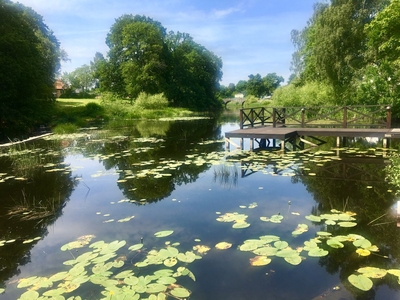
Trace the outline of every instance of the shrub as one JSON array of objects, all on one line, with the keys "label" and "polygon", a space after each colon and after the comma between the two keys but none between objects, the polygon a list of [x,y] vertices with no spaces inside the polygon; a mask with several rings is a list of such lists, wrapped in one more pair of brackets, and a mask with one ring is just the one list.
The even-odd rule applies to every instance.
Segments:
[{"label": "shrub", "polygon": [[274,94],[272,98],[273,106],[277,106],[288,107],[293,106],[297,107],[302,106],[326,106],[335,105],[335,100],[332,88],[325,84],[316,82],[312,82],[298,87],[293,84],[286,85],[275,90]]},{"label": "shrub", "polygon": [[103,114],[104,110],[104,108],[98,104],[93,102],[92,102],[85,104],[85,109],[84,113],[86,117],[87,116],[94,118],[99,116]]},{"label": "shrub", "polygon": [[143,92],[139,94],[134,103],[134,108],[139,109],[163,109],[167,107],[168,107],[168,101],[166,97],[165,97],[163,93],[154,95],[149,95]]},{"label": "shrub", "polygon": [[56,126],[53,128],[53,132],[57,134],[64,134],[75,133],[78,131],[78,127],[75,125],[70,123],[66,123],[64,124],[60,124]]}]

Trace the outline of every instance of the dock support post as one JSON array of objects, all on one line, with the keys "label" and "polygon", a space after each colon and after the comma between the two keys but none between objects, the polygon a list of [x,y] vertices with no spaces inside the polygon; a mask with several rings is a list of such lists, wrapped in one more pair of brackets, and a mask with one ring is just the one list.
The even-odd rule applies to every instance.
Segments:
[{"label": "dock support post", "polygon": [[243,150],[244,150],[244,140],[242,137],[240,140],[240,149]]},{"label": "dock support post", "polygon": [[229,138],[225,138],[225,151],[231,152],[230,151],[230,138],[228,137]]},{"label": "dock support post", "polygon": [[285,140],[281,140],[281,150],[284,154],[285,150]]},{"label": "dock support post", "polygon": [[250,138],[250,151],[253,151],[254,149],[254,139],[252,138]]},{"label": "dock support post", "polygon": [[383,148],[385,148],[385,150],[388,146],[388,139],[387,138],[383,138]]},{"label": "dock support post", "polygon": [[339,148],[340,148],[341,143],[341,139],[338,135],[336,142],[336,147]]}]

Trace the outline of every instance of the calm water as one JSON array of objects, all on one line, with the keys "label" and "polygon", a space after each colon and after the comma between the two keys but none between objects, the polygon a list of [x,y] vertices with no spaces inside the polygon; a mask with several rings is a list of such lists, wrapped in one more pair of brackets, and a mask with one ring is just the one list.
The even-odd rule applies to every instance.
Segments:
[{"label": "calm water", "polygon": [[[82,282],[62,295],[67,299],[80,295],[82,299],[123,299],[113,295],[112,286],[123,287],[123,277],[115,278],[120,272],[132,270],[137,277],[151,275],[158,270],[170,268],[174,272],[183,266],[194,275],[179,274],[175,284],[191,292],[190,299],[400,299],[400,286],[395,275],[388,274],[380,279],[373,279],[373,288],[365,293],[352,286],[347,279],[361,267],[377,267],[385,269],[400,269],[400,229],[396,225],[396,198],[392,189],[384,180],[387,152],[362,140],[349,141],[349,148],[331,149],[332,142],[320,148],[301,153],[260,152],[251,154],[237,151],[225,152],[224,132],[239,128],[235,116],[219,120],[165,121],[153,123],[140,121],[112,130],[88,130],[79,135],[56,137],[27,146],[22,146],[0,155],[0,241],[0,282],[5,291],[0,299],[17,299],[33,285],[17,288],[20,279],[35,276],[48,277],[61,272],[71,272],[72,265],[62,264],[96,248],[88,247],[96,242],[122,242],[107,262],[124,262],[102,273],[104,281],[111,280],[108,284],[92,283],[89,278],[93,273],[93,261],[86,261]],[[251,266],[250,261],[256,254],[238,249],[245,241],[273,234],[300,253],[301,263],[295,266],[276,256],[270,256],[271,262],[263,266]],[[317,231],[326,231],[336,235],[359,234],[380,249],[368,256],[360,256],[351,241],[344,242],[344,248],[335,249],[326,245],[326,239],[321,239],[322,248],[328,251],[328,256],[311,257],[306,250],[298,249],[315,237]],[[198,257],[194,261],[178,259],[175,266],[168,267],[163,264],[140,266],[149,254],[173,247],[181,253],[193,252]],[[332,209],[354,212],[357,226],[350,228],[310,221],[304,216],[330,214]],[[250,226],[243,228],[232,228],[233,222],[220,222],[216,220],[227,213],[242,215]],[[67,277],[51,283],[43,279],[33,287],[39,296],[63,283],[66,288]],[[80,248],[60,249],[68,243],[75,241],[82,236],[87,236]],[[291,234],[299,224],[306,224],[309,230],[299,235]],[[231,243],[231,247],[225,250],[214,248],[220,242]],[[192,249],[201,244],[210,248],[205,254]],[[280,223],[261,221],[275,215],[282,219]],[[170,236],[156,237],[155,232],[173,230]],[[130,251],[128,247],[142,243],[142,249]],[[168,283],[166,289],[169,294],[175,287]],[[142,292],[141,299],[147,299],[151,293]],[[36,168],[26,167],[37,164]]]}]

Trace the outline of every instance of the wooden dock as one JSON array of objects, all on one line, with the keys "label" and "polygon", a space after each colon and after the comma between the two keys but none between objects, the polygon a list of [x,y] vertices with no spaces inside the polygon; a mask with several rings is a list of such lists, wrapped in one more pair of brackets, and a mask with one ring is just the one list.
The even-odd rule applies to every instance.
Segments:
[{"label": "wooden dock", "polygon": [[[295,147],[304,148],[304,143],[313,146],[317,146],[325,142],[319,137],[337,137],[337,146],[339,147],[344,138],[353,137],[374,137],[383,139],[383,146],[387,147],[387,139],[400,138],[400,128],[391,128],[391,114],[389,106],[382,106],[377,106],[338,107],[298,108],[260,108],[242,109],[240,112],[240,129],[235,130],[225,133],[227,150],[232,143],[237,147],[243,149],[243,139],[250,139],[250,150],[254,150],[254,141],[258,142],[259,148],[279,148],[284,151],[286,142],[290,142]],[[240,146],[233,143],[230,138],[237,138],[241,139]],[[310,142],[304,137],[310,137],[318,142],[316,143]],[[296,139],[300,139],[300,144],[297,145]]]}]

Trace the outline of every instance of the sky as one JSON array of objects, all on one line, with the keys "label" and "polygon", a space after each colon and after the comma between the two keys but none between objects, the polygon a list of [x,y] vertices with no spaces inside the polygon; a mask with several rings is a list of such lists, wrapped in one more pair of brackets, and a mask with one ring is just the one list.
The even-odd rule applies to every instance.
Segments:
[{"label": "sky", "polygon": [[248,80],[248,76],[252,74],[259,74],[263,77],[270,73],[275,73],[287,80],[291,74],[290,67],[291,58],[294,51],[290,33],[294,29],[300,30],[304,28],[313,11],[313,5],[317,0],[157,0],[23,0],[18,0],[24,5],[30,7],[43,17],[45,23],[54,33],[67,53],[70,61],[63,63],[61,72],[70,72],[79,67],[92,61],[97,51],[106,56],[109,49],[105,42],[106,36],[116,19],[125,14],[143,15],[161,23],[169,31],[189,33],[196,42],[202,45],[222,59],[223,63],[223,76],[221,84],[228,86],[230,82],[235,84],[241,80]]}]

